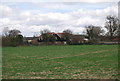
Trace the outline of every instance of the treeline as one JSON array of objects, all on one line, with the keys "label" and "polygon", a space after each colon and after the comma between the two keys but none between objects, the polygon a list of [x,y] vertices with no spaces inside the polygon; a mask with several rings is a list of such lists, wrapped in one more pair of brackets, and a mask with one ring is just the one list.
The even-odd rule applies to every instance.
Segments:
[{"label": "treeline", "polygon": [[99,42],[101,37],[105,37],[109,40],[107,41],[113,41],[113,39],[118,38],[119,40],[120,32],[120,21],[117,17],[113,16],[107,16],[106,19],[107,19],[105,23],[105,26],[103,28],[98,26],[95,26],[91,25],[86,27],[86,31],[85,31],[87,36],[91,43]]},{"label": "treeline", "polygon": [[19,33],[22,33],[18,30],[14,29],[15,30],[11,30],[7,32],[7,31],[3,34],[2,39],[2,46],[16,46],[24,44],[23,43],[23,36]]}]

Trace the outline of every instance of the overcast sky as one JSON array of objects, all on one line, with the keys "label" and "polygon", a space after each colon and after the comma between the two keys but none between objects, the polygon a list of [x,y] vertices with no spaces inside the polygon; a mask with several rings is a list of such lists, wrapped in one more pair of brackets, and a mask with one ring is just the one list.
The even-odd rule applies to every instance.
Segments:
[{"label": "overcast sky", "polygon": [[53,32],[61,32],[66,29],[69,29],[73,31],[73,33],[78,34],[78,33],[80,34],[84,32],[85,26],[90,25],[92,25],[104,27],[105,22],[106,20],[106,16],[109,15],[113,15],[117,16],[118,12],[118,0],[109,0],[109,3],[108,0],[97,0],[97,2],[94,1],[96,0],[86,0],[85,2],[81,1],[77,2],[72,2],[72,0],[68,2],[67,0],[64,2],[59,2],[52,0],[54,2],[47,2],[47,0],[43,2],[37,2],[33,1],[25,2],[16,2],[18,1],[10,2],[9,2],[5,0],[0,5],[0,31],[1,33],[4,27],[9,27],[10,31],[12,29],[17,29],[21,31],[22,32],[21,34],[25,36],[32,36],[38,34],[39,34],[40,30],[47,29],[51,30]]}]

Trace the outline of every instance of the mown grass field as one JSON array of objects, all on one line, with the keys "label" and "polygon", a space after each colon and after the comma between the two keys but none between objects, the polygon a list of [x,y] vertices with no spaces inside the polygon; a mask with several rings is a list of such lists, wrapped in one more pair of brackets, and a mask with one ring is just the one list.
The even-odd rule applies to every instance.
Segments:
[{"label": "mown grass field", "polygon": [[4,47],[2,51],[3,51],[3,78],[6,79],[113,79],[117,78],[118,64],[118,55],[117,57],[118,51],[118,46],[116,45],[73,45],[67,46],[69,45],[63,46],[39,46],[21,47]]}]

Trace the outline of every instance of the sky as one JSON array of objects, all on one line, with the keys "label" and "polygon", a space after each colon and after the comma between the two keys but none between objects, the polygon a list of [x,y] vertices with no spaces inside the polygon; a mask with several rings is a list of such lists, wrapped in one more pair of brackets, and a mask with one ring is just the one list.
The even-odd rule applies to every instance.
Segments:
[{"label": "sky", "polygon": [[8,26],[9,30],[16,29],[20,30],[22,35],[28,37],[36,35],[36,36],[39,35],[41,30],[47,29],[51,31],[52,32],[61,32],[64,30],[69,29],[75,34],[81,34],[85,31],[85,27],[89,25],[93,25],[103,27],[103,29],[105,24],[106,18],[106,16],[110,15],[117,16],[118,16],[118,0],[96,0],[98,1],[92,0],[78,0],[80,1],[76,0],[73,2],[72,0],[66,1],[68,0],[61,0],[57,1],[53,0],[51,2],[47,0],[41,1],[36,2],[36,0],[32,1],[28,1],[26,0],[26,2],[24,1],[13,0],[13,1],[8,0],[4,0],[0,5],[0,32],[2,32],[6,26],[7,28]]}]

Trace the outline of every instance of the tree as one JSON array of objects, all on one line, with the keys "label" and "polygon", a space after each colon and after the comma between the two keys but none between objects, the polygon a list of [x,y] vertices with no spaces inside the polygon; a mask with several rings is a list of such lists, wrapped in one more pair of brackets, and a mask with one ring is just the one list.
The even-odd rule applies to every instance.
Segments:
[{"label": "tree", "polygon": [[15,46],[19,45],[23,43],[23,36],[19,33],[22,33],[18,30],[14,29],[12,30],[8,30],[8,27],[5,27],[3,31],[3,32],[2,36],[3,34],[2,39],[2,45],[5,46]]},{"label": "tree", "polygon": [[52,44],[53,43],[57,40],[55,36],[51,35],[49,35],[49,40]]},{"label": "tree", "polygon": [[23,36],[21,35],[17,35],[16,40],[18,44],[22,44],[23,42]]},{"label": "tree", "polygon": [[101,40],[99,38],[103,32],[103,29],[102,31],[101,27],[90,25],[91,26],[87,26],[86,29],[86,34],[88,38],[90,41],[90,43],[97,43]]},{"label": "tree", "polygon": [[23,36],[19,33],[22,33],[18,30],[14,29],[12,30],[10,30],[9,33],[10,46],[15,46],[19,45],[23,43]]},{"label": "tree", "polygon": [[64,30],[63,33],[63,39],[66,40],[67,44],[70,44],[71,42],[72,31],[68,29],[66,30]]},{"label": "tree", "polygon": [[50,30],[44,29],[46,30],[43,30],[40,32],[42,36],[42,41],[45,42],[47,43],[45,44],[49,44],[50,42],[53,43],[56,41],[56,37],[48,33],[50,33]]},{"label": "tree", "polygon": [[14,36],[10,37],[9,38],[10,42],[10,46],[16,47],[17,46],[17,42],[16,37],[12,37]]},{"label": "tree", "polygon": [[2,36],[2,46],[10,46],[10,44],[11,42],[9,37]]},{"label": "tree", "polygon": [[9,31],[9,36],[11,37],[15,37],[21,33],[19,30],[14,29]]},{"label": "tree", "polygon": [[109,16],[106,17],[107,20],[105,24],[105,28],[107,29],[107,34],[106,34],[110,40],[111,40],[118,35],[118,30],[120,29],[119,22],[118,18],[114,16],[109,15]]},{"label": "tree", "polygon": [[45,29],[40,31],[41,35],[43,34],[47,34],[51,32],[49,31],[51,30]]},{"label": "tree", "polygon": [[40,32],[42,36],[43,41],[47,43],[49,42],[49,34],[47,34],[51,32],[50,31],[46,29],[45,30],[41,30]]},{"label": "tree", "polygon": [[11,44],[9,45],[14,46],[15,46],[19,45],[23,43],[23,36],[19,33],[22,33],[18,30],[14,29],[9,31],[9,36]]}]

